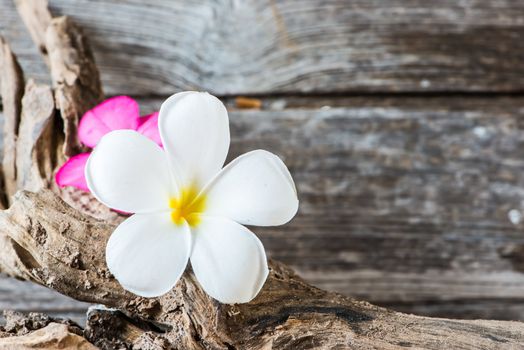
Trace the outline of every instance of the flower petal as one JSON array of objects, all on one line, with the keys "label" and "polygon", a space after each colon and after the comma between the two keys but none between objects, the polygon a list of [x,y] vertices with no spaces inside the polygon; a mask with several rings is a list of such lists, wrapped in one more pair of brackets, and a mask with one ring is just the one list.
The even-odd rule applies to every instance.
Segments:
[{"label": "flower petal", "polygon": [[191,248],[191,234],[187,225],[174,225],[168,213],[156,213],[154,214],[136,214],[127,219],[116,228],[109,240],[106,247],[106,262],[110,271],[125,289],[143,297],[155,297],[167,293],[178,281],[186,267]]},{"label": "flower petal", "polygon": [[193,92],[184,92],[173,95],[162,104],[159,114],[159,129],[163,145],[168,154],[181,187],[194,186],[201,188],[219,172],[227,156],[230,140],[228,115],[225,107],[222,102],[215,97],[207,93]]},{"label": "flower petal", "polygon": [[288,169],[278,156],[264,150],[257,150],[245,154],[237,158],[227,165],[207,187],[206,192],[206,214],[224,216],[246,225],[269,226],[281,225],[292,219],[298,210],[298,200],[295,186]]},{"label": "flower petal", "polygon": [[85,145],[93,148],[105,134],[113,130],[126,129],[136,130],[139,124],[139,107],[137,102],[128,96],[116,96],[105,101],[88,111],[83,116],[80,121],[78,129],[78,135],[81,142]]},{"label": "flower petal", "polygon": [[57,172],[55,176],[55,180],[58,186],[63,187],[68,186],[72,186],[76,188],[80,189],[84,191],[89,191],[84,174],[87,161],[90,154],[88,153],[81,153],[70,158],[63,164]]},{"label": "flower petal", "polygon": [[256,296],[262,287],[269,273],[264,247],[258,238],[247,228],[229,219],[217,217],[203,216],[200,224],[192,230],[194,243],[191,255],[191,264],[197,279],[207,294],[219,301],[228,304],[249,302]]},{"label": "flower petal", "polygon": [[137,129],[138,132],[152,140],[160,146],[162,146],[162,143],[158,127],[158,118],[159,112],[155,112],[153,113],[139,118],[139,125]]},{"label": "flower petal", "polygon": [[89,157],[86,168],[86,178],[89,189],[98,200],[111,208],[126,212],[137,213],[143,213],[169,209],[169,200],[174,193],[167,158],[161,148],[149,139],[135,131],[127,130],[116,130],[104,136]]}]

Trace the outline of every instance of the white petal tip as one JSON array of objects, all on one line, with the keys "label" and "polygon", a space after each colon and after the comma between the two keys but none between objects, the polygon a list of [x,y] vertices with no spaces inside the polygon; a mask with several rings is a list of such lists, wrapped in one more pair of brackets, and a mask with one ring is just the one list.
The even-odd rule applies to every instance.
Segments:
[{"label": "white petal tip", "polygon": [[136,214],[130,217],[118,226],[109,239],[106,248],[106,264],[111,272],[124,289],[142,297],[151,298],[157,297],[167,293],[176,285],[185,270],[190,253],[191,241],[191,235],[187,226],[174,226],[169,216],[164,213],[157,214]]},{"label": "white petal tip", "polygon": [[260,285],[253,289],[251,294],[246,294],[245,290],[238,291],[238,293],[233,293],[230,295],[213,295],[209,294],[213,299],[223,304],[233,305],[236,304],[243,304],[248,303],[254,300],[260,293],[269,275],[269,269],[266,267],[264,272],[260,279]]},{"label": "white petal tip", "polygon": [[229,218],[242,224],[258,226],[278,226],[288,222],[297,214],[299,202],[295,185],[288,169],[279,157],[269,152],[262,150],[255,150],[240,156],[227,165],[209,185],[206,190],[208,195],[208,213]]},{"label": "white petal tip", "polygon": [[205,186],[221,169],[226,158],[230,142],[229,121],[227,111],[223,103],[216,97],[207,93],[189,91],[175,94],[167,99],[162,105],[159,112],[158,126],[163,146],[170,158],[180,186],[183,187],[196,184],[200,187]]},{"label": "white petal tip", "polygon": [[169,194],[171,190],[171,177],[164,152],[157,144],[135,131],[129,130],[116,130],[105,135],[91,153],[87,161],[84,174],[88,188],[98,201],[113,209],[130,213],[151,212],[168,209]]},{"label": "white petal tip", "polygon": [[200,285],[206,293],[214,299],[225,304],[236,304],[249,302],[257,296],[265,283],[269,272],[266,255],[261,241],[247,228],[231,220],[218,217],[203,217],[202,221],[194,233],[195,242],[191,257],[191,264],[196,277]]}]

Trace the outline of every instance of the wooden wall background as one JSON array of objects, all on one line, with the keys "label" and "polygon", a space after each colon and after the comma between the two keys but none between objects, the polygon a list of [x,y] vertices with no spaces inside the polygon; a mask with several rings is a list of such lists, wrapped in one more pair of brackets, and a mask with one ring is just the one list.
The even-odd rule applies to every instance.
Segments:
[{"label": "wooden wall background", "polygon": [[[50,0],[52,13],[70,15],[90,36],[108,96],[127,93],[139,99],[145,113],[159,108],[164,97],[184,89],[207,90],[222,97],[230,108],[233,142],[231,156],[260,146],[283,156],[296,180],[301,200],[299,215],[287,226],[257,230],[271,257],[288,263],[315,285],[403,311],[435,316],[524,320],[524,2],[517,0],[446,0],[435,2],[420,0],[261,0],[169,1]],[[87,304],[74,302],[41,288],[6,278],[0,278],[0,308],[40,311],[81,318]],[[27,75],[45,81],[49,74],[10,0],[0,0],[0,33],[9,40]],[[260,110],[238,110],[232,100],[237,95],[257,96],[263,104]]]}]

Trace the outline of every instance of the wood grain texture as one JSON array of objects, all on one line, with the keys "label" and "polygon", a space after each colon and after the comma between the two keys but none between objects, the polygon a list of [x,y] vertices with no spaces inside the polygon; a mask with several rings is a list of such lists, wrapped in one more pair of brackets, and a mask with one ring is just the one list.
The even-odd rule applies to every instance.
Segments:
[{"label": "wood grain texture", "polygon": [[[301,203],[299,214],[288,226],[267,229],[253,228],[267,247],[269,256],[287,262],[308,281],[322,288],[361,298],[402,311],[442,317],[524,320],[524,234],[524,192],[524,123],[524,98],[466,98],[460,97],[434,98],[340,98],[311,98],[262,99],[262,110],[234,110],[229,100],[232,141],[230,158],[252,149],[263,148],[279,154],[289,166],[297,184]],[[162,99],[141,99],[142,113],[158,110]]]},{"label": "wood grain texture", "polygon": [[44,57],[47,64],[49,64],[48,49],[47,51],[45,39],[47,27],[51,24],[52,17],[48,8],[48,1],[46,0],[31,1],[19,0],[14,0],[14,5],[15,4],[21,19],[39,51]]},{"label": "wood grain texture", "polygon": [[[478,0],[429,2],[422,0],[397,0],[385,2],[380,0],[314,0],[184,1],[157,0],[146,2],[127,0],[123,1],[51,0],[50,7],[54,15],[69,15],[84,28],[92,41],[106,91],[109,95],[118,94],[148,95],[169,94],[178,89],[208,90],[216,94],[266,94],[304,92],[415,91],[522,91],[524,87],[524,67],[522,54],[524,47],[524,2],[517,0]],[[27,75],[47,81],[48,77],[44,63],[17,15],[11,0],[0,0],[0,32],[12,42]]]},{"label": "wood grain texture", "polygon": [[64,155],[69,157],[81,152],[83,148],[78,138],[77,131],[77,125],[83,114],[103,100],[103,93],[98,70],[95,64],[92,51],[87,39],[80,28],[69,17],[59,17],[52,19],[46,30],[45,45],[49,60],[55,100],[63,121],[64,135]]},{"label": "wood grain texture", "polygon": [[[42,188],[49,188],[51,181],[53,172],[57,162],[57,142],[61,135],[58,131],[60,127],[57,122],[57,118],[55,115],[55,103],[52,90],[50,86],[37,84],[30,79],[27,84],[22,102],[22,112],[16,148],[16,159],[17,189],[26,189],[32,191],[36,191]],[[55,132],[60,136],[54,137]]]},{"label": "wood grain texture", "polygon": [[2,158],[1,162],[2,166],[3,189],[5,193],[2,194],[0,201],[3,207],[7,207],[11,196],[16,192],[16,145],[21,114],[22,104],[22,98],[24,91],[24,79],[22,70],[14,54],[5,40],[0,35],[0,84],[1,88],[0,92],[2,103],[3,116],[2,114],[3,127]]},{"label": "wood grain texture", "polygon": [[4,229],[1,234],[9,237],[19,245],[16,254],[23,266],[10,266],[18,277],[30,272],[32,280],[80,300],[100,303],[119,310],[103,308],[101,314],[110,313],[109,318],[91,310],[88,317],[88,326],[83,335],[100,348],[174,349],[405,349],[412,348],[429,349],[489,349],[522,348],[524,344],[524,323],[485,320],[471,321],[428,318],[398,313],[334,293],[318,289],[306,283],[284,264],[270,260],[268,279],[258,296],[248,303],[230,305],[218,303],[203,291],[191,270],[187,270],[171,291],[157,298],[141,298],[123,290],[106,268],[103,249],[115,226],[86,216],[69,207],[51,191],[43,190],[36,193],[20,191],[9,209],[0,212],[0,223]]},{"label": "wood grain texture", "polygon": [[30,33],[36,46],[38,47],[50,69],[52,82],[57,107],[63,120],[64,136],[64,155],[73,156],[83,150],[77,135],[76,127],[81,116],[89,109],[103,100],[103,93],[98,70],[95,64],[91,47],[81,28],[76,25],[71,19],[65,16],[53,18],[48,9],[46,0],[33,1],[21,0],[15,1],[19,13]]},{"label": "wood grain texture", "polygon": [[14,310],[22,312],[37,312],[46,314],[52,317],[68,318],[76,322],[80,325],[85,325],[87,308],[90,304],[78,301],[62,295],[57,292],[33,283],[21,281],[6,276],[0,273],[0,310]]},{"label": "wood grain texture", "polygon": [[[289,264],[305,279],[320,287],[409,312],[442,316],[473,318],[524,319],[523,307],[524,273],[524,123],[523,98],[450,98],[429,99],[341,98],[335,100],[289,99],[263,99],[264,110],[230,110],[232,145],[229,159],[249,150],[261,148],[277,153],[284,159],[296,181],[301,203],[298,216],[287,226],[273,228],[253,228],[261,237],[271,257]],[[157,109],[161,100],[150,100],[141,102],[145,112]]]}]

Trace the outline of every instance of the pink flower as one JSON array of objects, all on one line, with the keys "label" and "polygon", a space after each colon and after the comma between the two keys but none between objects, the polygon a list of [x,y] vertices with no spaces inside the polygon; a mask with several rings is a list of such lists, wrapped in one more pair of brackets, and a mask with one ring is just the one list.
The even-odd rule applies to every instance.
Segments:
[{"label": "pink flower", "polygon": [[[134,130],[147,137],[159,145],[162,146],[158,128],[158,111],[140,118],[138,103],[133,99],[127,96],[117,96],[106,100],[85,113],[79,124],[78,131],[78,137],[83,144],[93,149],[103,136],[112,131],[123,129]],[[84,174],[86,164],[90,153],[81,153],[68,159],[57,172],[55,178],[56,183],[61,187],[72,186],[85,191],[89,191]]]}]

